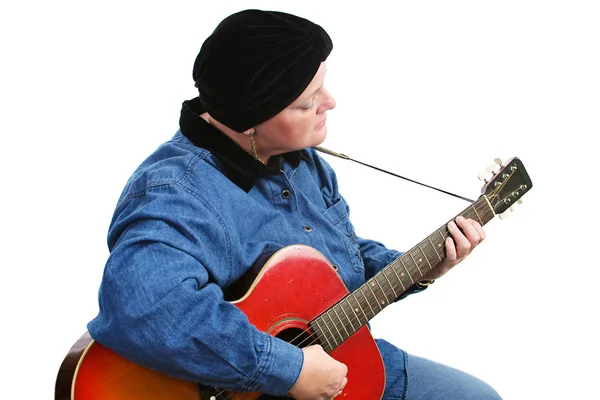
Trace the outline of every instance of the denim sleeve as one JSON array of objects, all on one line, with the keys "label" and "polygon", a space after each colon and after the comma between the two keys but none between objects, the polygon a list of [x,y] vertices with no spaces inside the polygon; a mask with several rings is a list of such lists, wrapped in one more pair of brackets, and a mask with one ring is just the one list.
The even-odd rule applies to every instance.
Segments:
[{"label": "denim sleeve", "polygon": [[[134,362],[173,376],[219,388],[228,388],[235,391],[257,391],[279,396],[285,395],[296,382],[303,364],[303,354],[301,349],[256,329],[235,305],[223,299],[223,292],[218,283],[229,273],[225,232],[216,217],[199,209],[198,205],[174,196],[154,193],[136,199],[126,200],[114,217],[109,236],[110,255],[106,265],[99,293],[99,315],[87,325],[89,332],[95,340]],[[210,237],[197,233],[208,230],[212,232]],[[165,198],[177,200],[169,203]],[[211,255],[214,259],[208,266]]]}]

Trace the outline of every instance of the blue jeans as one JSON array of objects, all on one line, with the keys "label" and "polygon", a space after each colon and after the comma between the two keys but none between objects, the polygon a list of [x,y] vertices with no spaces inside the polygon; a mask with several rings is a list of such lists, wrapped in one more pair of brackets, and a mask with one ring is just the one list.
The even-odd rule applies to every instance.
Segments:
[{"label": "blue jeans", "polygon": [[501,400],[499,394],[491,387],[480,379],[458,370],[426,359],[408,354],[389,343],[380,339],[376,340],[384,361],[386,372],[386,386],[384,395],[382,400]]},{"label": "blue jeans", "polygon": [[[411,355],[382,339],[376,339],[380,352],[384,361],[386,377],[385,391],[382,400],[502,400],[498,393],[491,387],[480,379],[456,369],[419,357]],[[283,400],[283,397],[263,396],[259,400]]]}]

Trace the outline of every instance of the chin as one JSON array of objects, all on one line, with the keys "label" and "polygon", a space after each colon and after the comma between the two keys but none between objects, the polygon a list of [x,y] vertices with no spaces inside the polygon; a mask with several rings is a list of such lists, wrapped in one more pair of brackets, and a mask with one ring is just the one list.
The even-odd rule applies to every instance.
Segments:
[{"label": "chin", "polygon": [[316,134],[311,138],[311,142],[310,147],[316,146],[321,144],[325,141],[327,134],[327,128],[325,125],[323,128],[316,132]]}]

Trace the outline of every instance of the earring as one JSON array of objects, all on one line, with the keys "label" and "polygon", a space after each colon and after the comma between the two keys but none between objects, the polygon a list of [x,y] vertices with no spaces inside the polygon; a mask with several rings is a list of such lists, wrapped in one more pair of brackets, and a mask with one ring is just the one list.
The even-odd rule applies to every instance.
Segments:
[{"label": "earring", "polygon": [[254,158],[256,160],[264,164],[264,163],[260,158],[257,153],[255,140],[254,138],[255,132],[253,129],[252,132],[249,133],[250,143],[250,150],[251,154]]}]

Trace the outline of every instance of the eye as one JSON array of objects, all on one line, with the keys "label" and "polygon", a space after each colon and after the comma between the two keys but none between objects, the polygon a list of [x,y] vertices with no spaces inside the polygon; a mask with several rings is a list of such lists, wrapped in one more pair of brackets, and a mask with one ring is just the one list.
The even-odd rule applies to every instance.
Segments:
[{"label": "eye", "polygon": [[302,113],[303,112],[307,112],[313,108],[313,104],[311,101],[311,103],[306,105],[301,108]]}]

